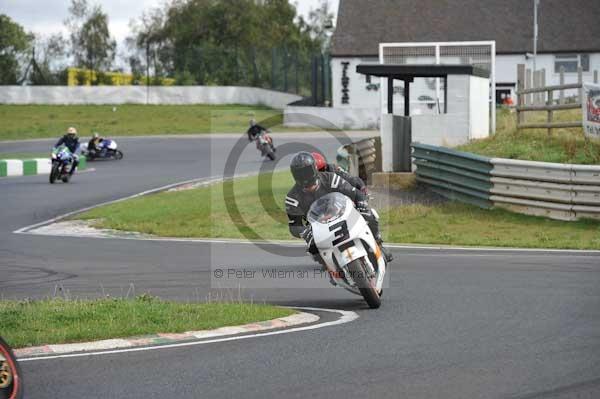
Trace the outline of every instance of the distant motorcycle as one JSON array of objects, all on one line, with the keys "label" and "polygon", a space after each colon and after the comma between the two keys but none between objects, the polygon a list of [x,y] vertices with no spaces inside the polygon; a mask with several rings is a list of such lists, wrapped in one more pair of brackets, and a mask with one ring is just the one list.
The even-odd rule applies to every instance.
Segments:
[{"label": "distant motorcycle", "polygon": [[266,157],[273,161],[275,160],[275,156],[274,149],[271,138],[264,131],[257,135],[255,139],[257,143],[257,147],[261,152],[261,156]]},{"label": "distant motorcycle", "polygon": [[53,149],[51,156],[51,171],[49,177],[49,183],[54,184],[57,179],[63,180],[61,182],[68,183],[71,176],[71,171],[74,166],[74,157],[70,150],[65,146],[63,145]]},{"label": "distant motorcycle", "polygon": [[23,396],[23,382],[21,376],[21,370],[11,349],[5,341],[0,336],[0,399],[21,399]]},{"label": "distant motorcycle", "polygon": [[108,139],[102,139],[95,150],[90,150],[88,144],[82,144],[82,154],[86,156],[87,160],[92,161],[98,159],[112,159],[119,160],[123,158],[123,153],[117,147],[116,141]]}]

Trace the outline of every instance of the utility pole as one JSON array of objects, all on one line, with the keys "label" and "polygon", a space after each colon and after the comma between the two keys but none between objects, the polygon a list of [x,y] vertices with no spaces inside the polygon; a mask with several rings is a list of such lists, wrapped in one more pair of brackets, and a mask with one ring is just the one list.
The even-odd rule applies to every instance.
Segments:
[{"label": "utility pole", "polygon": [[533,42],[533,71],[535,74],[536,68],[537,49],[538,29],[538,11],[539,1],[541,0],[534,0],[534,11]]}]

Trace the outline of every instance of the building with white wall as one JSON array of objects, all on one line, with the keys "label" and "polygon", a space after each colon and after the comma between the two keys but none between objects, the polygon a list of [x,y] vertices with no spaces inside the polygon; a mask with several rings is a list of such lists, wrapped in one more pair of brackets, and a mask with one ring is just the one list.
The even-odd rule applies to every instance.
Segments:
[{"label": "building with white wall", "polygon": [[[517,64],[523,64],[533,70],[533,0],[361,0],[340,0],[336,30],[332,39],[332,105],[336,108],[361,109],[378,108],[380,99],[380,79],[356,73],[356,65],[368,63],[378,63],[379,42],[431,42],[496,40],[496,98],[500,103],[505,95],[514,95],[517,79]],[[593,70],[600,70],[600,0],[542,0],[538,9],[538,36],[536,70],[546,70],[546,84],[559,84],[559,70],[562,65],[565,69],[565,83],[575,83],[577,79],[577,67],[582,66],[584,81],[593,81]],[[431,98],[433,80],[424,79],[411,85],[411,110],[418,113],[425,112],[433,106]],[[397,87],[400,98],[401,87]]]}]

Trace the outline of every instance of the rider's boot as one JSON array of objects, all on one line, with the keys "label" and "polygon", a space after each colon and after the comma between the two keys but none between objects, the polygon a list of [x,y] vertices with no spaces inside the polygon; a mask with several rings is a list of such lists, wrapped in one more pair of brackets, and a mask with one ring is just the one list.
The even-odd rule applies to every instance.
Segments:
[{"label": "rider's boot", "polygon": [[389,263],[393,260],[393,256],[392,253],[385,249],[383,245],[383,240],[380,235],[376,239],[376,241],[380,248],[385,258],[387,263]]}]

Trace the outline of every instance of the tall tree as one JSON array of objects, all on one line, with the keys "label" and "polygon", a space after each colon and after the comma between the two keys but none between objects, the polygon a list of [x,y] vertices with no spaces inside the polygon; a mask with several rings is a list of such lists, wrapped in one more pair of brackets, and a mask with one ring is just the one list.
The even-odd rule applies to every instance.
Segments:
[{"label": "tall tree", "polygon": [[308,18],[308,24],[310,28],[312,36],[321,46],[325,50],[329,48],[331,36],[331,31],[333,27],[333,20],[334,16],[329,0],[321,0],[319,7],[310,10]]},{"label": "tall tree", "polygon": [[22,26],[15,22],[6,15],[0,13],[0,84],[6,85],[18,83],[24,63],[28,61],[29,52],[33,39],[33,35],[26,33]]},{"label": "tall tree", "polygon": [[83,67],[96,71],[102,71],[110,68],[115,58],[116,42],[110,35],[108,24],[108,15],[102,11],[101,7],[97,5],[90,6],[86,0],[72,0],[69,10],[70,16],[65,22],[70,31],[71,47],[71,53],[76,61],[77,66]]}]

